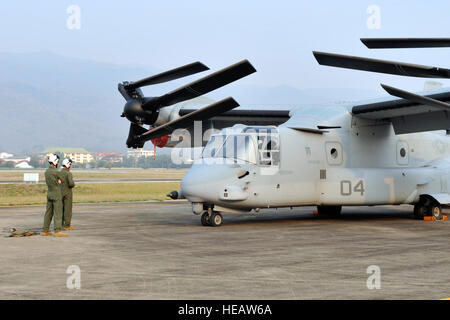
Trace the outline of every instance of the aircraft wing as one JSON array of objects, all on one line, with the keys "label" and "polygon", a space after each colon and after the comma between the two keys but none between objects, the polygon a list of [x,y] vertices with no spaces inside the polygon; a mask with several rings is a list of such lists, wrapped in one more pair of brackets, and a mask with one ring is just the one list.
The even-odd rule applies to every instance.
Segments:
[{"label": "aircraft wing", "polygon": [[388,86],[382,85],[383,88],[390,94],[401,99],[394,99],[373,103],[352,106],[352,114],[357,117],[367,119],[388,121],[392,123],[395,133],[400,134],[428,131],[450,129],[450,99],[450,90],[423,96]]},{"label": "aircraft wing", "polygon": [[[230,127],[237,123],[247,125],[273,125],[277,126],[285,122],[289,119],[289,110],[259,110],[241,109],[236,110],[231,110],[210,118],[213,124],[214,128],[220,129],[223,128]],[[181,109],[179,112],[180,116],[183,116],[195,111],[197,109]]]},{"label": "aircraft wing", "polygon": [[[388,121],[392,123],[395,133],[399,134],[446,129],[450,129],[450,119],[449,115],[450,109],[450,90],[424,96],[381,84],[383,88],[390,94],[401,99],[387,100],[381,102],[358,105],[354,106],[352,110],[353,115],[357,117],[367,119]],[[450,69],[438,67],[360,57],[332,53],[313,51],[314,55],[319,64],[328,66],[387,74],[412,77],[450,79]],[[417,48],[450,47],[450,38],[364,38],[360,40],[370,49],[390,48]]]}]

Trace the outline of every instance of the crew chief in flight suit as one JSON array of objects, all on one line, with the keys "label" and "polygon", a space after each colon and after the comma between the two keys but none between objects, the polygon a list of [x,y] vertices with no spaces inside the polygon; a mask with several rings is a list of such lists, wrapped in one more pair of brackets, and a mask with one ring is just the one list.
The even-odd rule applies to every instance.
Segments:
[{"label": "crew chief in flight suit", "polygon": [[60,170],[62,184],[61,185],[62,195],[63,215],[63,219],[62,224],[65,231],[75,229],[71,226],[72,210],[72,205],[73,197],[72,190],[75,186],[73,179],[72,173],[69,171],[72,167],[72,160],[68,158],[63,160],[62,165],[63,167],[61,171]]},{"label": "crew chief in flight suit", "polygon": [[61,232],[62,224],[62,196],[60,184],[61,184],[61,177],[60,173],[57,169],[59,162],[59,158],[56,154],[51,154],[48,159],[50,166],[45,173],[45,178],[48,189],[47,196],[47,206],[44,218],[44,224],[43,229],[42,236],[51,236],[52,234],[49,230],[52,219],[54,217],[54,237],[63,237],[68,236],[68,234]]}]

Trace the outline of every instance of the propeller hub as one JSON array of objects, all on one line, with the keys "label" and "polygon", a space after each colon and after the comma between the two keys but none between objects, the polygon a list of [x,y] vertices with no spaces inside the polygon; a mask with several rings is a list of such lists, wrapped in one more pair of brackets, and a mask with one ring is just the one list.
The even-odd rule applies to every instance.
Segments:
[{"label": "propeller hub", "polygon": [[135,99],[131,99],[125,104],[123,113],[128,120],[132,122],[137,122],[141,118],[145,116],[144,111],[142,108],[142,106],[141,102]]}]

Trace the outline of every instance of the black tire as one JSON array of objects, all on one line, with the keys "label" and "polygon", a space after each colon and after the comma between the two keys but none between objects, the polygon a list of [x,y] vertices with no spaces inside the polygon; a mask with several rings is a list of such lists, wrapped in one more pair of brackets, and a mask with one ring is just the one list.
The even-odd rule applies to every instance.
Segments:
[{"label": "black tire", "polygon": [[342,208],[342,206],[317,206],[317,208],[319,216],[339,216],[341,212]]},{"label": "black tire", "polygon": [[221,226],[223,222],[223,218],[221,214],[218,212],[213,212],[210,217],[209,222],[211,226],[216,227]]},{"label": "black tire", "polygon": [[420,204],[416,204],[414,207],[414,211],[413,216],[414,214],[414,219],[421,220],[423,220],[426,212],[426,207],[424,205]]},{"label": "black tire", "polygon": [[208,212],[204,212],[201,217],[201,224],[204,226],[210,226],[209,217]]},{"label": "black tire", "polygon": [[437,220],[441,220],[442,218],[442,209],[440,205],[432,205],[430,208],[431,215]]}]

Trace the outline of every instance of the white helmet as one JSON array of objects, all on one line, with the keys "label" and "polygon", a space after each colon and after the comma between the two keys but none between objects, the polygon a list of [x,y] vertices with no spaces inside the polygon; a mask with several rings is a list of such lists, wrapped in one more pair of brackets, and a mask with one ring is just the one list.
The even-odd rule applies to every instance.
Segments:
[{"label": "white helmet", "polygon": [[48,157],[48,162],[51,164],[56,165],[54,166],[58,165],[59,161],[59,156],[55,154],[50,154]]},{"label": "white helmet", "polygon": [[71,165],[73,161],[69,158],[65,158],[62,162],[62,166],[67,167],[65,168],[69,168]]}]

